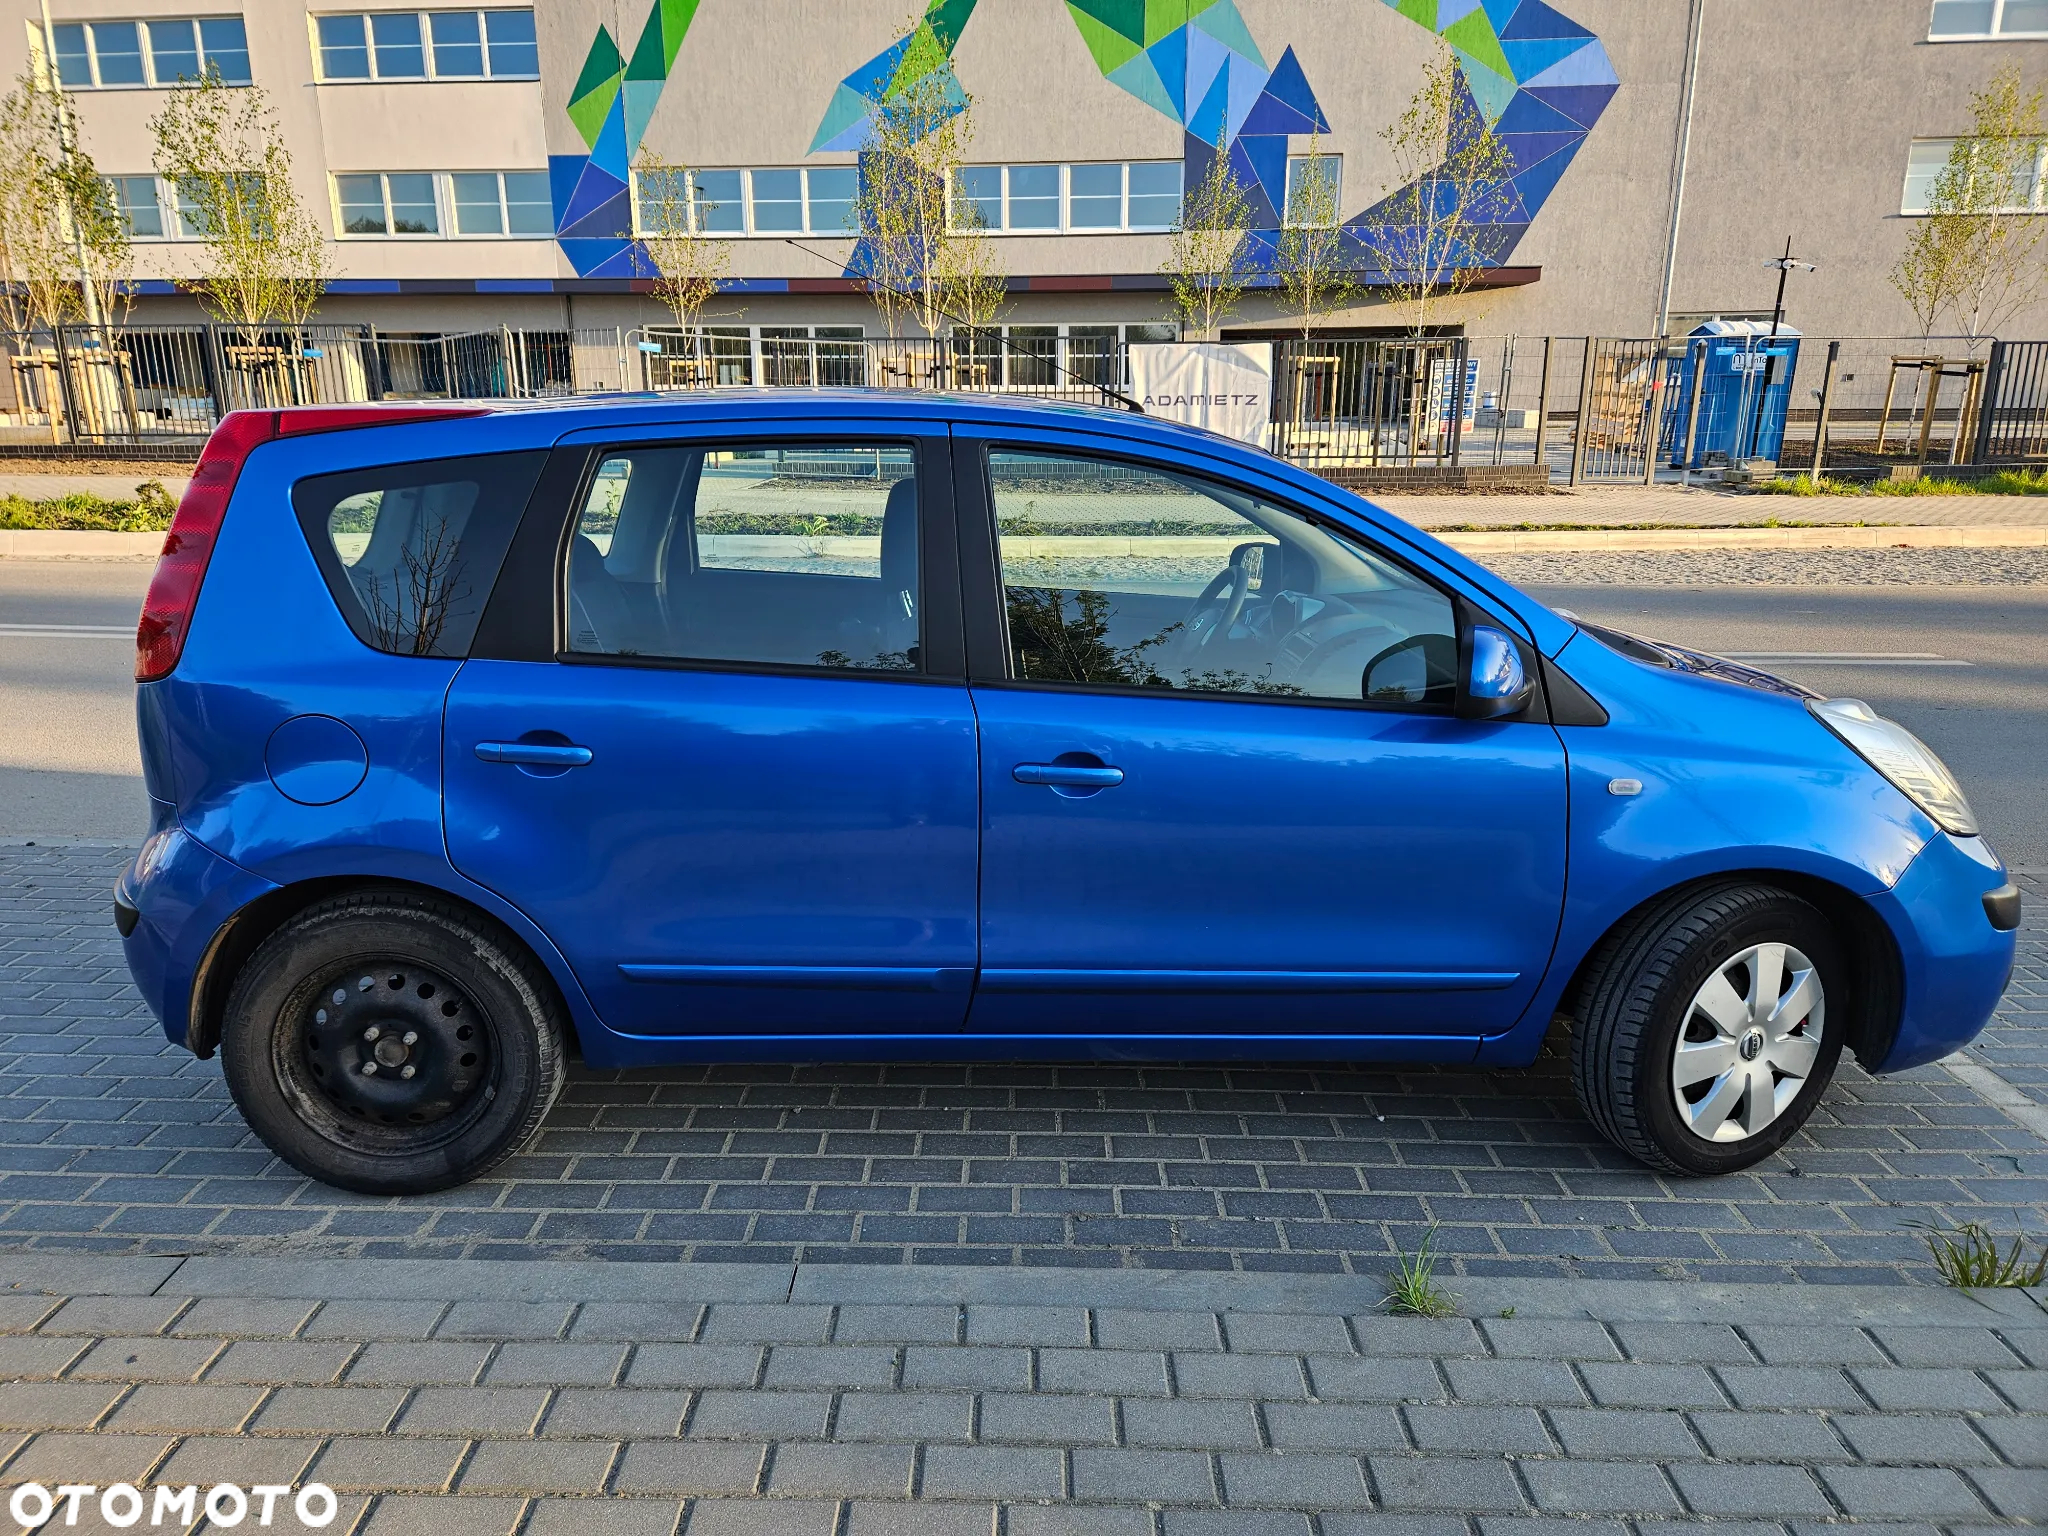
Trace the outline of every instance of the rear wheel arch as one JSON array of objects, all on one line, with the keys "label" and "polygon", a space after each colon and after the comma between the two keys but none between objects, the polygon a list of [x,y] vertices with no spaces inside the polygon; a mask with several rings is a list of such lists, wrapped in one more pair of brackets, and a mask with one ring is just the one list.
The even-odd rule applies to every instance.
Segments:
[{"label": "rear wheel arch", "polygon": [[1903,965],[1897,942],[1884,920],[1860,895],[1833,881],[1794,871],[1762,868],[1732,870],[1694,878],[1656,893],[1619,916],[1586,949],[1560,997],[1558,1011],[1576,1019],[1587,986],[1599,967],[1627,936],[1692,903],[1716,888],[1743,885],[1770,886],[1806,901],[1823,914],[1842,948],[1851,989],[1845,1006],[1836,1004],[1846,1021],[1843,1043],[1866,1070],[1873,1070],[1890,1053],[1901,1020],[1903,1005]]},{"label": "rear wheel arch", "polygon": [[472,900],[428,883],[383,877],[331,876],[301,881],[266,892],[237,911],[210,941],[194,976],[185,1043],[199,1059],[211,1059],[219,1047],[228,1001],[240,972],[268,938],[314,905],[340,895],[388,893],[425,897],[460,907],[468,918],[498,932],[503,942],[525,953],[552,991],[552,1001],[573,1052],[580,1047],[574,1015],[548,962],[515,928]]}]

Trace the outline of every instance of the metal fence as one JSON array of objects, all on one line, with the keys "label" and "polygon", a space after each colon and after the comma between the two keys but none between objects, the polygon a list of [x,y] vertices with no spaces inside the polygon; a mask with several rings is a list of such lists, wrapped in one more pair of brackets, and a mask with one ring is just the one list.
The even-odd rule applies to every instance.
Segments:
[{"label": "metal fence", "polygon": [[[2048,342],[1971,343],[1961,338],[1792,338],[1463,337],[1278,338],[1269,443],[1276,453],[1315,470],[1534,465],[1563,483],[1645,482],[1760,454],[1785,467],[1884,472],[1891,465],[2048,461]],[[1109,403],[1130,392],[1129,352],[1112,327],[1030,327],[929,338],[868,337],[860,327],[617,327],[402,333],[369,326],[237,327],[201,325],[72,327],[29,335],[0,333],[0,442],[99,444],[197,443],[232,408],[389,399],[514,398],[762,386],[908,388]]]}]

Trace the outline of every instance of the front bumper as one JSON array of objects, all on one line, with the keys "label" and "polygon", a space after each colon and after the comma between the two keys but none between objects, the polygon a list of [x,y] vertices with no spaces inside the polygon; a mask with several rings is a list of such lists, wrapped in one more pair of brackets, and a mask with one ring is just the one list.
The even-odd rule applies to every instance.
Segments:
[{"label": "front bumper", "polygon": [[195,980],[213,942],[236,912],[277,887],[210,851],[172,823],[154,832],[116,884],[115,915],[128,965],[136,986],[172,1044],[187,1044]]},{"label": "front bumper", "polygon": [[1986,900],[2008,886],[2006,873],[1982,841],[1936,834],[1893,887],[1869,899],[1890,928],[1899,946],[1903,985],[1901,1016],[1891,1046],[1874,1070],[1891,1073],[1935,1061],[1967,1045],[1989,1021],[2013,972],[2017,932],[1995,926],[1993,911],[2006,903]]}]

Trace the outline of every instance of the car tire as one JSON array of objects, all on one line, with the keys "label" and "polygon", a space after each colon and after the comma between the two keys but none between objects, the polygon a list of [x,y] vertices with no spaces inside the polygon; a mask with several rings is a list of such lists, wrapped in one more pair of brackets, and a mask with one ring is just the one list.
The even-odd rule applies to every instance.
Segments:
[{"label": "car tire", "polygon": [[1850,1014],[1840,945],[1823,913],[1797,896],[1762,884],[1732,883],[1687,892],[1653,907],[1602,943],[1583,986],[1573,1034],[1572,1071],[1578,1098],[1595,1127],[1614,1144],[1657,1171],[1706,1177],[1749,1168],[1780,1149],[1814,1111],[1838,1063]]},{"label": "car tire", "polygon": [[367,1194],[422,1194],[469,1182],[506,1160],[532,1137],[561,1089],[565,1060],[558,994],[545,974],[509,931],[450,901],[422,893],[369,890],[325,899],[285,923],[256,949],[235,980],[224,1017],[221,1053],[230,1093],[249,1124],[278,1157],[323,1183]]}]

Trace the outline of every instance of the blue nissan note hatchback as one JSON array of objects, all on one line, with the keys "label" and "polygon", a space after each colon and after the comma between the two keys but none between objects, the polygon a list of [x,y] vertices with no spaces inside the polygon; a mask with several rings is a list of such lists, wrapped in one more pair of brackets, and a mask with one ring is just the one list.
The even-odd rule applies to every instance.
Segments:
[{"label": "blue nissan note hatchback", "polygon": [[166,543],[138,630],[138,721],[153,828],[115,896],[131,972],[170,1039],[222,1064],[239,1109],[276,1154],[315,1178],[369,1193],[425,1192],[476,1177],[522,1146],[556,1097],[570,1049],[606,1068],[713,1058],[1243,1056],[1528,1064],[1556,1015],[1570,1018],[1575,1086],[1597,1128],[1653,1168],[1702,1175],[1748,1167],[1784,1143],[1811,1112],[1844,1049],[1878,1072],[1951,1053],[1981,1029],[2010,975],[2020,898],[1941,761],[1891,721],[1732,662],[1574,621],[1328,482],[1216,437],[1109,410],[928,395],[745,392],[536,405],[327,407],[231,414],[213,434]]}]

